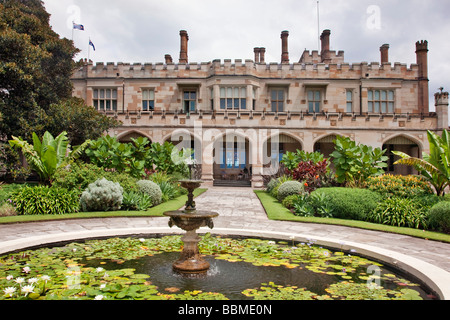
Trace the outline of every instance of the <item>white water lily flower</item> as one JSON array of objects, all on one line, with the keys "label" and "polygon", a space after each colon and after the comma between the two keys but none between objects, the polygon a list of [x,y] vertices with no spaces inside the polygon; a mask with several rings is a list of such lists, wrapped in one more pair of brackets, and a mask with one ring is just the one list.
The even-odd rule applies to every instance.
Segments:
[{"label": "white water lily flower", "polygon": [[96,271],[99,272],[105,271],[104,270],[104,268],[100,267],[96,268]]},{"label": "white water lily flower", "polygon": [[15,278],[11,275],[10,275],[6,277],[6,280],[10,281],[14,279]]},{"label": "white water lily flower", "polygon": [[29,267],[24,267],[23,270],[23,272],[28,274],[31,270]]},{"label": "white water lily flower", "polygon": [[22,289],[21,289],[24,294],[25,292],[25,298],[29,293],[33,293],[34,291],[34,286],[30,285],[22,287]]},{"label": "white water lily flower", "polygon": [[6,297],[7,296],[12,297],[12,295],[16,292],[16,288],[12,287],[8,287],[10,288],[7,288],[3,290]]},{"label": "white water lily flower", "polygon": [[38,278],[30,278],[29,280],[28,278],[28,283],[31,284],[37,283],[39,280]]},{"label": "white water lily flower", "polygon": [[46,282],[51,280],[51,277],[46,275],[45,275],[41,277],[42,280]]},{"label": "white water lily flower", "polygon": [[93,299],[96,300],[103,300],[104,298],[104,296],[102,295],[98,295]]},{"label": "white water lily flower", "polygon": [[25,280],[24,278],[18,278],[14,281],[18,284],[22,284]]}]

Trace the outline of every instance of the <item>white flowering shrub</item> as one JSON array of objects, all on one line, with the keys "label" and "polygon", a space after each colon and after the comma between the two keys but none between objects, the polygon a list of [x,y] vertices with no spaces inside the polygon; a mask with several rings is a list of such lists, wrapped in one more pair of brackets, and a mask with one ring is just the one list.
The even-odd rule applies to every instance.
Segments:
[{"label": "white flowering shrub", "polygon": [[86,212],[93,211],[114,211],[120,209],[123,201],[123,189],[119,183],[115,183],[107,180],[103,178],[89,185],[87,189],[83,193],[80,199],[80,203],[82,211]]},{"label": "white flowering shrub", "polygon": [[153,207],[154,206],[156,206],[162,203],[162,192],[160,186],[154,182],[147,180],[142,180],[137,182],[137,185],[139,189],[142,193],[148,194],[152,200]]}]

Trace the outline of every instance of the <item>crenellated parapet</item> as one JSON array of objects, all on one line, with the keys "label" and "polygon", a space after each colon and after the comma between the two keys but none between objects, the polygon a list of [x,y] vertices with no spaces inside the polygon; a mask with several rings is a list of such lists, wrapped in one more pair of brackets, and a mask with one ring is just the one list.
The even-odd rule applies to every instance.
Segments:
[{"label": "crenellated parapet", "polygon": [[323,78],[334,79],[338,78],[349,79],[374,78],[414,80],[418,78],[419,66],[413,63],[409,68],[406,64],[398,63],[382,63],[377,62],[345,63],[333,63],[329,64],[321,63],[295,63],[291,64],[271,63],[256,63],[252,60],[245,60],[237,59],[233,62],[230,58],[223,61],[217,59],[211,62],[180,64],[150,63],[124,63],[120,62],[116,64],[111,62],[106,63],[86,64],[74,73],[73,79],[124,78],[136,79],[155,78],[208,78],[214,76],[250,76],[260,78],[270,78],[291,79],[308,78],[312,79]]}]

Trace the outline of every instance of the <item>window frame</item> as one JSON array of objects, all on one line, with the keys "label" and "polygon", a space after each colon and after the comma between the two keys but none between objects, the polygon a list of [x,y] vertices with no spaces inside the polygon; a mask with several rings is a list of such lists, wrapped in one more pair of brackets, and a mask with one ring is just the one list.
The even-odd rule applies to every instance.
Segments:
[{"label": "window frame", "polygon": [[[96,88],[92,88],[93,95],[92,96],[93,106],[97,111],[101,111],[106,112],[111,111],[118,112],[118,87],[98,87]],[[109,90],[109,95],[107,94]]]},{"label": "window frame", "polygon": [[221,86],[219,90],[219,95],[220,99],[219,106],[220,110],[247,110],[248,106],[247,99],[247,90],[246,86]]},{"label": "window frame", "polygon": [[[346,92],[346,113],[353,113],[354,111],[354,90],[352,89],[347,89]],[[349,99],[349,95],[350,93],[350,97]]]},{"label": "window frame", "polygon": [[[271,87],[269,92],[270,96],[270,104],[271,112],[285,112],[285,108],[287,99],[287,92],[286,88],[276,87]],[[282,93],[282,97],[281,98],[280,93]],[[274,92],[276,92],[276,93],[274,97]]]},{"label": "window frame", "polygon": [[[155,109],[155,99],[156,101],[155,94],[155,89],[153,88],[143,88],[141,89],[142,95],[142,111],[145,112],[150,111],[154,111]],[[149,94],[147,99],[145,99],[145,93]],[[151,99],[151,97],[153,94],[153,99]]]},{"label": "window frame", "polygon": [[[368,113],[383,114],[394,114],[395,110],[396,91],[391,89],[379,88],[371,88],[367,90],[367,107]],[[392,93],[392,99],[390,98]]]},{"label": "window frame", "polygon": [[[306,97],[308,109],[309,114],[310,113],[320,113],[323,107],[324,95],[324,90],[321,88],[308,88],[306,91]],[[311,100],[310,97],[310,93],[312,93],[313,98]],[[317,93],[319,94],[319,98],[317,98]],[[311,107],[311,103],[313,104]]]},{"label": "window frame", "polygon": [[[198,103],[198,89],[187,88],[182,91],[182,97],[183,105],[182,103],[183,112],[187,113],[196,112]],[[188,98],[186,100],[186,94],[188,94]],[[195,97],[192,96],[194,93]]]}]

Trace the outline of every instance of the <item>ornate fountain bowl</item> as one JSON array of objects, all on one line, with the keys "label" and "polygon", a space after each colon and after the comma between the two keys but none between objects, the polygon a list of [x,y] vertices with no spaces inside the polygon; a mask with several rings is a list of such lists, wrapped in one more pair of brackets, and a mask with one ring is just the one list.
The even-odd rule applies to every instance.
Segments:
[{"label": "ornate fountain bowl", "polygon": [[210,264],[202,258],[198,248],[198,242],[201,240],[196,231],[202,227],[214,228],[213,218],[219,217],[219,214],[215,212],[203,211],[196,210],[196,205],[194,199],[194,190],[200,187],[203,181],[197,180],[182,180],[184,181],[179,181],[182,187],[188,190],[188,200],[186,204],[185,210],[173,211],[164,213],[165,216],[170,217],[169,226],[171,227],[176,226],[182,230],[186,231],[186,235],[182,238],[184,245],[180,258],[173,265],[174,271],[185,275],[191,275],[204,274],[210,269]]},{"label": "ornate fountain bowl", "polygon": [[196,233],[199,228],[206,227],[213,229],[214,225],[212,219],[220,215],[218,213],[203,211],[184,210],[184,211],[165,212],[164,215],[170,217],[169,226],[171,227],[176,226],[187,232],[186,234],[182,239],[184,246],[180,257],[173,265],[173,270],[178,273],[186,275],[196,275],[205,273],[210,269],[210,264],[202,258],[198,248],[198,243],[201,239]]}]

